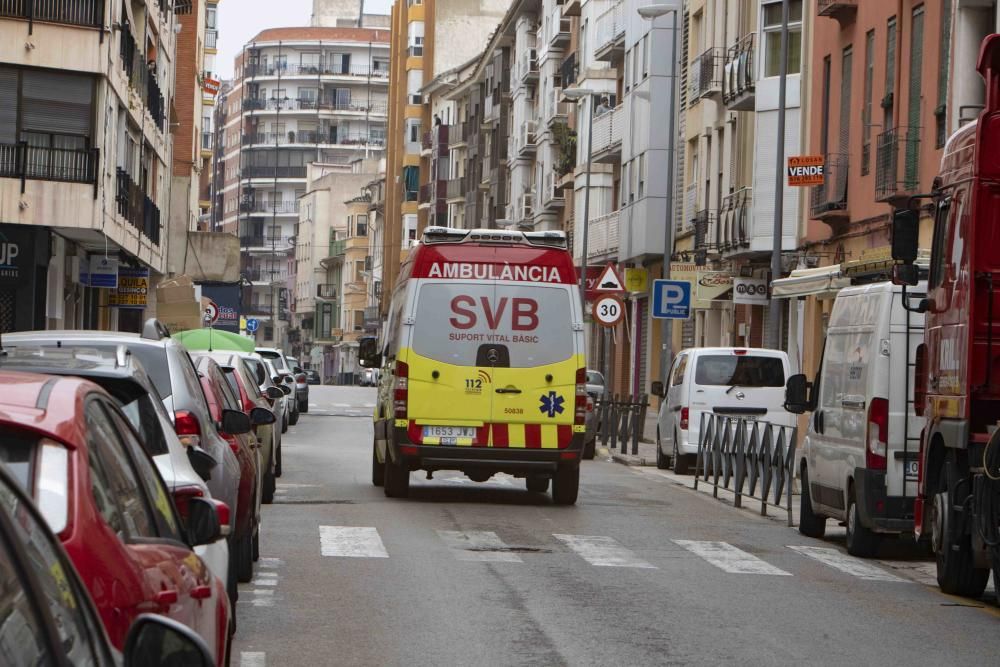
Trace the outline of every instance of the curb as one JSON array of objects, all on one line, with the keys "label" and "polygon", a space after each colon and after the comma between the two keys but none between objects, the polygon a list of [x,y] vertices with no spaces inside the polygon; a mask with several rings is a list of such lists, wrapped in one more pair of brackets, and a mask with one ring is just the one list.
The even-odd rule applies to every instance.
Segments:
[{"label": "curb", "polygon": [[643,456],[634,457],[630,455],[615,454],[611,454],[611,459],[615,462],[628,466],[642,467],[655,466],[655,462],[650,464]]}]

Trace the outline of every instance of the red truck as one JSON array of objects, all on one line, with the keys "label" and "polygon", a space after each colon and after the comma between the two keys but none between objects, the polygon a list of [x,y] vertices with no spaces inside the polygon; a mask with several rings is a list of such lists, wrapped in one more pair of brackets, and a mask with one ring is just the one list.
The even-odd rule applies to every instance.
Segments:
[{"label": "red truck", "polygon": [[1000,576],[1000,340],[1000,33],[988,36],[982,44],[977,69],[986,81],[986,104],[977,121],[961,128],[946,142],[940,173],[930,194],[916,196],[893,216],[893,257],[897,262],[894,281],[906,285],[916,285],[918,203],[930,200],[934,217],[933,238],[927,298],[911,301],[908,307],[925,313],[924,341],[916,353],[914,408],[917,415],[924,418],[914,516],[916,535],[928,537],[936,558],[938,583],[943,592],[972,597],[981,596],[992,568]]}]

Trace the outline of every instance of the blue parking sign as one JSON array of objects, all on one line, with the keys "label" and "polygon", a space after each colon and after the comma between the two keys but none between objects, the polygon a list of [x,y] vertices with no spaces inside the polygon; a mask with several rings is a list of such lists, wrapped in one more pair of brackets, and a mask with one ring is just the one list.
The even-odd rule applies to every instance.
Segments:
[{"label": "blue parking sign", "polygon": [[653,281],[652,300],[652,317],[658,319],[689,319],[691,314],[692,286],[689,281],[659,279]]}]

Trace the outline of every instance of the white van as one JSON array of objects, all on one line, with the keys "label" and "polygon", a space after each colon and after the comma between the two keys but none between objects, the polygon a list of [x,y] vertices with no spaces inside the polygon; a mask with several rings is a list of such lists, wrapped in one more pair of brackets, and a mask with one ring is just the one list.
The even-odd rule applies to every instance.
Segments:
[{"label": "white van", "polygon": [[783,407],[785,395],[784,388],[790,367],[787,353],[777,350],[750,348],[718,347],[684,349],[676,356],[669,373],[669,386],[664,388],[660,382],[653,382],[653,393],[665,398],[660,407],[657,426],[657,467],[665,470],[671,462],[676,473],[686,474],[697,453],[702,414],[733,416],[791,426],[795,420]]},{"label": "white van", "polygon": [[[854,556],[873,556],[882,534],[910,533],[913,529],[913,501],[916,489],[921,423],[913,412],[914,363],[917,346],[923,341],[924,315],[904,309],[901,286],[885,282],[842,289],[836,299],[829,321],[821,367],[805,410],[813,411],[801,453],[800,478],[802,483],[800,533],[821,538],[828,518],[846,522],[848,550]],[[915,299],[927,291],[923,283],[907,295]]]}]

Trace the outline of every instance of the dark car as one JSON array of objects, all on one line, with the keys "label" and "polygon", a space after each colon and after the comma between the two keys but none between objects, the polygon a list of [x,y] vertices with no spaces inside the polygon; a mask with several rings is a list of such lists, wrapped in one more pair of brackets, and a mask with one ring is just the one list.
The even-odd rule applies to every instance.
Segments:
[{"label": "dark car", "polygon": [[[72,563],[31,500],[4,466],[0,464],[0,665],[93,665],[99,667],[116,667],[119,663],[91,598]],[[213,663],[211,653],[203,640],[187,627],[163,616],[142,613],[133,623],[124,642],[124,667],[164,667],[181,664],[193,667],[210,667]]]},{"label": "dark car", "polygon": [[286,357],[286,361],[292,372],[295,383],[295,395],[299,413],[307,413],[309,406],[309,385],[306,375],[299,362],[292,357]]},{"label": "dark car", "polygon": [[305,370],[306,380],[309,385],[321,385],[321,378],[318,372],[315,369]]}]

